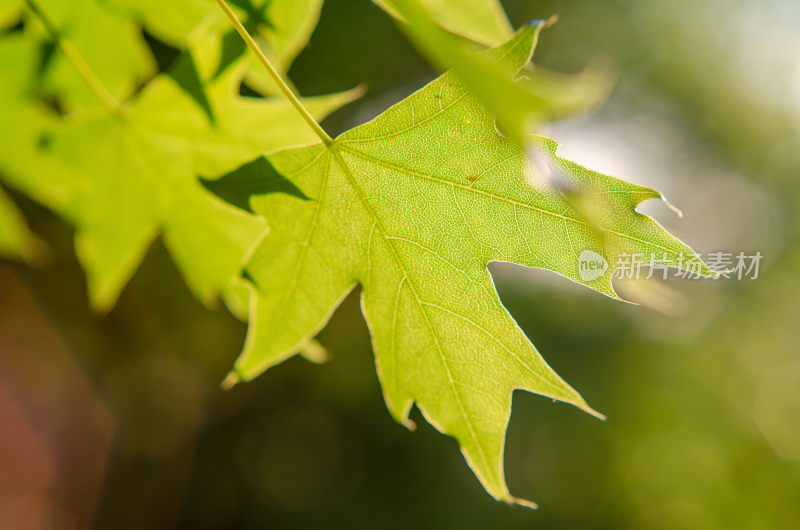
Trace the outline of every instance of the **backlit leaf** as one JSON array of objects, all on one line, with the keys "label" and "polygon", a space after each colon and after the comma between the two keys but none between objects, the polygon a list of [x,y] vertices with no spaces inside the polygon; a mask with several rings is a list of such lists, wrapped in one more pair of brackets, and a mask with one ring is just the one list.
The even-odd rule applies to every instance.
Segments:
[{"label": "backlit leaf", "polygon": [[[447,73],[364,125],[344,133],[333,142],[277,152],[258,168],[265,183],[282,177],[301,193],[259,193],[251,177],[245,181],[253,191],[246,206],[263,215],[272,229],[251,254],[245,274],[254,291],[246,345],[227,381],[249,380],[301,350],[326,323],[335,309],[357,284],[362,287],[362,308],[371,332],[377,368],[388,409],[397,420],[410,426],[408,415],[414,403],[433,427],[456,438],[468,463],[488,492],[498,500],[525,503],[511,497],[505,482],[502,458],[513,390],[522,389],[567,403],[598,416],[545,362],[500,301],[486,265],[495,260],[546,269],[614,298],[613,267],[621,253],[678,257],[696,254],[650,218],[634,211],[642,201],[661,198],[657,191],[594,172],[556,156],[557,143],[541,136],[530,140],[581,197],[592,197],[592,221],[580,214],[562,195],[535,185],[542,176],[517,143],[497,133],[492,115],[453,73]],[[506,44],[490,52],[487,61],[510,78],[528,63],[539,28],[525,27]],[[607,265],[604,271],[585,280],[578,259],[587,251]],[[237,194],[237,205],[246,202]]]},{"label": "backlit leaf", "polygon": [[[214,80],[200,81],[192,56],[186,54],[167,73],[157,76],[117,117],[102,109],[70,114],[62,123],[47,129],[39,142],[26,141],[37,146],[36,156],[25,164],[16,163],[4,174],[6,181],[76,224],[76,252],[87,273],[92,303],[102,311],[111,307],[156,236],[161,234],[193,293],[209,303],[219,291],[226,295],[237,290],[231,280],[239,271],[241,258],[264,230],[263,220],[226,205],[206,192],[197,177],[214,178],[269,149],[312,141],[313,135],[284,100],[241,97],[237,90],[246,65],[240,61]],[[319,118],[352,99],[353,92],[308,98],[305,103]],[[7,130],[26,129],[25,116],[17,112],[4,120],[17,116]]]},{"label": "backlit leaf", "polygon": [[[589,68],[581,74],[573,76],[560,75],[539,69],[526,70],[518,75],[522,78],[514,82],[508,70],[491,63],[485,55],[476,55],[465,48],[460,40],[439,27],[423,3],[416,0],[387,0],[400,12],[408,23],[402,26],[411,39],[424,55],[440,68],[452,70],[461,80],[483,103],[495,117],[499,128],[522,145],[526,143],[526,137],[547,121],[591,108],[604,99],[610,87],[610,77],[606,71],[595,67]],[[531,23],[536,40],[548,21],[538,20]]]}]

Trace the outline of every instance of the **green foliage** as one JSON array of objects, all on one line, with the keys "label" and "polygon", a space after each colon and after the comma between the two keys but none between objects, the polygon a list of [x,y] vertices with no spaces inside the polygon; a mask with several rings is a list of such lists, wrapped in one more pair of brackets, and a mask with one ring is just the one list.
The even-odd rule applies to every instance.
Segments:
[{"label": "green foliage", "polygon": [[[49,21],[58,31],[60,35],[79,51],[83,59],[93,70],[109,93],[119,100],[125,100],[131,96],[141,81],[155,74],[156,65],[133,21],[106,7],[96,0],[44,0],[40,6]],[[66,55],[58,52],[56,45],[41,19],[28,13],[25,18],[25,30],[31,40],[37,43],[40,49],[37,77],[38,89],[49,98],[57,98],[64,110],[71,111],[99,107],[101,103]]]},{"label": "green foliage", "polygon": [[[224,206],[202,190],[197,176],[214,176],[231,169],[258,153],[289,143],[304,143],[313,136],[283,101],[257,101],[232,94],[236,79],[221,78],[206,90],[214,125],[203,108],[187,95],[173,76],[159,76],[119,118],[102,112],[68,121],[49,137],[48,157],[40,159],[36,173],[19,185],[77,225],[76,250],[87,272],[92,299],[98,308],[108,309],[138,264],[154,236],[160,231],[192,290],[203,300],[209,300],[217,291],[224,291],[238,271],[241,256],[264,229],[260,220]],[[306,103],[319,116],[349,100],[350,95],[316,97]],[[193,71],[187,60],[173,69],[179,77],[182,71]],[[282,124],[280,129],[262,127],[273,120]],[[57,190],[51,183],[60,182]]]},{"label": "green foliage", "polygon": [[[92,303],[100,310],[110,309],[156,235],[162,235],[191,288],[200,299],[210,303],[218,292],[232,296],[237,288],[230,282],[237,274],[242,255],[264,230],[263,221],[225,206],[203,191],[197,177],[215,177],[266,151],[287,145],[307,143],[313,136],[285,99],[257,99],[239,96],[238,88],[247,66],[243,57],[230,64],[212,64],[213,53],[206,53],[200,62],[193,53],[185,53],[116,113],[99,108],[72,113],[54,127],[42,127],[31,133],[40,141],[45,138],[44,147],[7,170],[6,180],[76,224],[76,251],[86,271]],[[318,118],[351,100],[354,92],[306,99],[305,103]],[[26,104],[24,89],[3,101],[17,108],[7,119],[11,130],[26,128],[30,104]],[[30,66],[33,52],[29,47],[28,56],[11,54],[17,61]],[[194,48],[207,49],[206,39],[200,39]],[[37,144],[29,138],[25,145],[30,149]],[[9,44],[21,40],[8,37]],[[30,81],[23,76],[17,83]],[[265,128],[266,123],[281,124]]]},{"label": "green foliage", "polygon": [[[212,0],[180,0],[166,3],[155,0],[111,0],[114,4],[124,9],[140,20],[144,27],[165,42],[184,49],[189,41],[196,39],[199,32],[220,56],[223,64],[241,57],[246,47],[230,26],[229,22]],[[255,35],[260,46],[281,71],[287,71],[292,62],[307,42],[317,23],[322,5],[322,0],[238,0],[232,3],[237,14],[251,33]],[[245,77],[247,84],[265,94],[275,93],[275,86],[252,55],[245,58],[249,65]]]},{"label": "green foliage", "polygon": [[[272,231],[254,251],[245,271],[256,292],[246,347],[235,366],[235,376],[248,380],[299,351],[326,323],[335,308],[357,283],[363,287],[362,305],[370,330],[386,402],[394,417],[405,424],[414,402],[434,427],[457,438],[465,457],[489,493],[498,499],[512,502],[503,475],[502,454],[513,389],[523,389],[572,404],[595,415],[581,397],[551,370],[499,301],[486,265],[491,261],[507,261],[550,270],[613,297],[610,269],[589,283],[579,276],[578,255],[588,249],[615,263],[618,254],[664,252],[673,258],[694,253],[650,219],[633,211],[641,201],[660,197],[658,192],[586,170],[555,156],[556,143],[540,136],[535,140],[574,188],[597,198],[603,238],[559,194],[530,186],[537,173],[519,146],[497,133],[491,116],[452,74],[446,74],[366,124],[345,133],[333,143],[280,152],[268,157],[272,167],[262,167],[260,178],[274,178],[277,172],[303,192],[259,195],[251,199],[252,209],[265,217]],[[527,64],[538,30],[529,26],[488,56],[504,71],[513,72]]]},{"label": "green foliage", "polygon": [[[495,0],[463,0],[456,6],[446,0],[420,0],[430,17],[439,27],[478,43],[492,46],[500,44],[512,36],[513,30],[500,4]],[[408,17],[408,12],[398,8],[403,4],[392,0],[374,0],[376,4],[387,10],[391,14],[401,20],[414,23]]]},{"label": "green foliage", "polygon": [[[36,147],[42,127],[51,122],[40,107],[31,103],[26,100],[27,82],[33,74],[35,66],[35,45],[21,37],[5,37],[0,42],[0,78],[4,79],[0,86],[0,114],[4,123],[0,130],[0,143],[4,146],[0,151],[0,176],[26,171],[37,161],[37,151]],[[0,190],[0,257],[31,259],[38,245],[36,239],[30,232],[21,214],[6,194]]]},{"label": "green foliage", "polygon": [[[659,192],[591,171],[558,157],[554,140],[530,134],[543,121],[592,106],[608,89],[606,76],[567,78],[528,68],[543,22],[536,22],[515,33],[495,0],[473,0],[465,5],[440,1],[387,0],[375,2],[400,18],[412,40],[438,65],[452,70],[370,121],[331,140],[315,122],[355,98],[358,91],[298,99],[280,78],[308,40],[320,14],[321,0],[236,1],[233,8],[264,53],[261,62],[277,71],[265,74],[212,1],[188,0],[170,3],[121,0],[46,0],[38,13],[26,12],[24,31],[0,39],[2,142],[0,170],[3,181],[53,210],[76,227],[76,253],[87,275],[91,302],[101,311],[112,307],[155,237],[161,236],[193,294],[208,303],[221,293],[235,313],[244,317],[245,283],[251,290],[246,346],[227,381],[249,380],[296,353],[320,360],[322,349],[312,340],[342,300],[359,283],[387,407],[395,418],[410,427],[409,413],[414,403],[435,428],[456,438],[467,461],[487,491],[498,500],[528,504],[511,496],[504,479],[503,452],[513,390],[524,389],[599,415],[550,368],[500,302],[487,266],[494,260],[547,269],[616,299],[610,266],[600,276],[584,279],[577,266],[584,250],[614,264],[621,253],[693,258],[695,253],[650,218],[634,211],[642,201],[661,198]],[[27,257],[34,241],[11,202],[0,194],[0,254]],[[178,56],[158,70],[136,24],[178,50]],[[240,96],[243,82],[267,98]],[[472,53],[482,44],[500,45],[481,54]]]},{"label": "green foliage", "polygon": [[[576,76],[559,75],[539,69],[527,69],[523,72],[514,71],[516,80],[508,72],[492,64],[484,57],[468,52],[457,38],[436,24],[435,13],[428,12],[424,5],[414,0],[389,0],[409,23],[403,27],[412,40],[426,56],[443,70],[452,70],[461,80],[483,103],[496,119],[499,129],[522,145],[527,143],[526,135],[547,121],[591,108],[604,98],[610,86],[609,74],[601,70],[594,68]],[[538,40],[539,32],[550,22],[538,19],[530,24],[536,28],[533,40]]]},{"label": "green foliage", "polygon": [[28,228],[22,215],[7,195],[0,188],[0,258],[19,258],[30,260],[35,256],[38,244],[35,237]]}]

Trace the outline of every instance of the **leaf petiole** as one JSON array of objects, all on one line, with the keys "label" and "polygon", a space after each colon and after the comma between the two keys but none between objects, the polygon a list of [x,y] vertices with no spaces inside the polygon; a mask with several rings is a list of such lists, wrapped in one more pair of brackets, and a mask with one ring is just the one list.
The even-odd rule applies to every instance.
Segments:
[{"label": "leaf petiole", "polygon": [[121,105],[103,84],[70,41],[61,36],[56,27],[33,0],[24,0],[26,5],[34,15],[39,19],[54,42],[61,50],[79,74],[84,80],[90,89],[112,115],[117,116],[121,114]]},{"label": "leaf petiole", "polygon": [[241,37],[250,49],[256,56],[264,67],[272,79],[284,95],[324,144],[329,145],[333,143],[333,139],[329,136],[303,105],[296,94],[292,90],[259,47],[255,41],[229,6],[225,0],[216,0]]}]

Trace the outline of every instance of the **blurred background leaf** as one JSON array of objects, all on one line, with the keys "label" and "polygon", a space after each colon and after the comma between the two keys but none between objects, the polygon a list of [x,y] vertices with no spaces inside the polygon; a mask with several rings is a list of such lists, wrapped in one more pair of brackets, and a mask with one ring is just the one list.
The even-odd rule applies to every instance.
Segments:
[{"label": "blurred background leaf", "polygon": [[[481,101],[495,117],[498,130],[514,139],[520,146],[528,146],[530,134],[537,131],[546,122],[590,109],[604,99],[611,85],[610,75],[596,67],[575,76],[560,75],[548,72],[538,67],[522,73],[517,80],[511,79],[516,72],[504,71],[496,65],[497,58],[491,55],[470,53],[463,41],[441,27],[437,20],[424,4],[414,0],[387,0],[394,10],[398,11],[406,23],[401,26],[423,55],[427,57],[441,70],[452,70],[460,79]],[[529,23],[537,28],[537,42],[539,33],[555,19],[535,19]]]},{"label": "blurred background leaf", "polygon": [[38,242],[36,236],[31,233],[22,214],[4,191],[0,187],[0,257],[7,258],[16,258],[30,261],[34,259],[37,253],[37,248],[41,248],[42,243]]},{"label": "blurred background leaf", "polygon": [[[103,313],[112,307],[154,238],[161,234],[185,276],[188,285],[205,304],[214,305],[218,294],[230,299],[236,314],[244,314],[243,289],[232,284],[246,250],[266,230],[262,220],[227,208],[204,191],[197,178],[217,177],[270,150],[310,141],[314,136],[284,98],[248,97],[239,93],[248,66],[242,51],[224,57],[217,70],[199,72],[195,57],[207,57],[192,46],[184,53],[143,34],[132,35],[141,46],[147,43],[162,71],[147,81],[129,102],[116,99],[114,86],[104,84],[115,77],[97,57],[96,47],[105,45],[111,11],[89,0],[94,19],[65,8],[56,0],[45,0],[42,5],[27,1],[22,28],[44,31],[27,40],[21,31],[2,37],[0,48],[7,80],[2,96],[2,124],[11,148],[0,159],[4,180],[76,225],[76,252],[85,269],[92,305]],[[358,96],[357,90],[305,99],[311,113],[321,118]],[[53,77],[65,91],[48,106],[49,93],[39,77],[55,58],[71,73]],[[91,104],[61,109],[71,94],[73,78],[92,96]],[[19,248],[28,232],[9,226],[9,237],[16,237]],[[39,116],[42,106],[59,107],[64,115]],[[7,223],[13,222],[8,201]],[[285,31],[302,32],[293,26]],[[119,18],[132,27],[131,20]]]}]

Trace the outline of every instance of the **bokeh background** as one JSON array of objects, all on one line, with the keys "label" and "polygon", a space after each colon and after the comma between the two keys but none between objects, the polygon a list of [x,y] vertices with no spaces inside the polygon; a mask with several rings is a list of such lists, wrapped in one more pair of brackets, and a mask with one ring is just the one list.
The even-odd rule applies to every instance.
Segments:
[{"label": "bokeh background", "polygon": [[[34,230],[51,244],[50,259],[38,268],[0,261],[0,527],[69,529],[266,528],[540,528],[731,529],[800,528],[800,359],[797,336],[800,319],[800,31],[800,4],[793,0],[505,0],[514,25],[558,13],[561,21],[543,35],[536,61],[562,71],[577,71],[593,58],[609,60],[620,79],[607,104],[591,115],[551,125],[547,132],[564,143],[561,153],[591,167],[662,189],[685,213],[683,220],[655,203],[645,209],[700,251],[761,252],[764,256],[758,280],[674,280],[652,284],[643,306],[618,303],[546,273],[508,265],[492,265],[503,301],[553,367],[609,419],[603,422],[531,394],[516,393],[507,443],[506,471],[513,494],[539,502],[538,512],[498,504],[487,496],[465,464],[454,441],[437,433],[417,415],[418,431],[411,433],[392,421],[384,407],[356,292],[346,300],[319,338],[330,359],[319,366],[298,356],[227,393],[217,387],[240,349],[246,328],[222,308],[209,312],[190,295],[162,246],[155,245],[115,309],[102,319],[88,310],[84,278],[73,253],[71,227],[16,193]],[[326,0],[318,29],[288,74],[304,94],[321,94],[366,83],[368,94],[323,123],[334,134],[370,118],[435,76],[386,15],[366,0]]]}]

